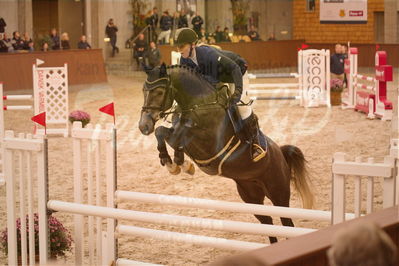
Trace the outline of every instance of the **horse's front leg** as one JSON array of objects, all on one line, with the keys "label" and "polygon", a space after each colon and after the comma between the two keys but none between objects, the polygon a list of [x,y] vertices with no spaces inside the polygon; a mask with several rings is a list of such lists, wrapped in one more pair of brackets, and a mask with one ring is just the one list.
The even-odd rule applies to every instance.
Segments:
[{"label": "horse's front leg", "polygon": [[169,135],[166,139],[167,143],[174,149],[174,157],[173,161],[179,166],[182,168],[183,172],[193,175],[195,172],[195,168],[193,163],[189,160],[185,160],[184,153],[183,142],[185,135],[185,130],[184,126],[181,126],[180,123],[175,123],[173,128],[174,128],[173,134]]},{"label": "horse's front leg", "polygon": [[162,126],[161,126],[157,128],[156,127],[155,134],[157,141],[157,148],[159,152],[159,154],[160,162],[162,166],[166,166],[168,170],[171,174],[176,175],[180,173],[180,167],[174,162],[172,162],[172,160],[168,153],[165,140],[171,136],[173,134],[174,130],[173,128],[169,128]]}]

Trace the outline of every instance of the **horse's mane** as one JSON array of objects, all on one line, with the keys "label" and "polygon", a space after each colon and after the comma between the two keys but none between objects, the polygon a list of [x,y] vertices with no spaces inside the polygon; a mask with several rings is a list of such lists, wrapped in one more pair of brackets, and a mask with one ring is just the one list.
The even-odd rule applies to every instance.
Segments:
[{"label": "horse's mane", "polygon": [[203,74],[200,72],[199,68],[195,67],[195,68],[190,66],[184,65],[180,65],[177,64],[173,65],[167,66],[168,73],[170,73],[170,71],[176,70],[185,72],[189,74],[193,75],[197,78],[204,81],[207,81]]}]

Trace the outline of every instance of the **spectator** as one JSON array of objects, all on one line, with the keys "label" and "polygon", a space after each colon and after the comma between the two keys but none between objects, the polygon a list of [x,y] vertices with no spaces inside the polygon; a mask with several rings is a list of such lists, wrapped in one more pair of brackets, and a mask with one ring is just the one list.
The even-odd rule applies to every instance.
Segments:
[{"label": "spectator", "polygon": [[110,39],[110,43],[112,47],[112,52],[111,56],[113,57],[115,56],[115,52],[119,53],[119,49],[116,45],[117,39],[117,33],[118,29],[114,22],[112,18],[110,18],[106,27],[106,28],[105,32],[109,39]]},{"label": "spectator", "polygon": [[221,42],[231,42],[230,36],[229,29],[228,27],[225,27],[223,33],[222,31],[222,35]]},{"label": "spectator", "polygon": [[5,33],[5,28],[7,25],[5,21],[1,16],[0,19],[0,33]]},{"label": "spectator", "polygon": [[172,17],[170,16],[168,11],[164,11],[162,16],[160,20],[160,27],[161,31],[158,37],[158,42],[163,44],[165,43],[169,44],[169,41],[171,33],[172,21]]},{"label": "spectator", "polygon": [[208,44],[209,42],[209,36],[206,32],[204,28],[201,28],[200,33],[198,36],[199,40],[199,42],[203,43],[204,44]]},{"label": "spectator", "polygon": [[180,12],[175,12],[172,20],[172,36],[171,34],[173,41],[176,39],[176,35],[178,35],[176,33],[179,28]]},{"label": "spectator", "polygon": [[335,47],[335,53],[331,55],[330,60],[330,65],[331,79],[339,79],[343,81],[344,79],[344,57],[342,53],[342,48],[341,44],[336,44]]},{"label": "spectator", "polygon": [[45,52],[49,51],[49,44],[47,42],[43,42],[41,49],[41,51]]},{"label": "spectator", "polygon": [[24,35],[23,41],[24,43],[24,50],[29,50],[30,52],[31,48],[30,45],[28,44],[32,42],[33,43],[32,39],[30,38],[29,33],[25,32]]},{"label": "spectator", "polygon": [[186,14],[184,10],[183,9],[180,13],[179,22],[178,21],[178,26],[179,30],[181,28],[187,28],[188,26],[187,14]]},{"label": "spectator", "polygon": [[161,56],[160,53],[159,49],[156,47],[156,43],[154,41],[150,41],[150,46],[148,50],[145,55],[146,60],[145,60],[148,67],[152,69],[153,68],[160,65]]},{"label": "spectator", "polygon": [[150,40],[157,40],[158,37],[157,34],[158,21],[159,21],[158,11],[157,7],[154,7],[150,12],[148,17],[146,20],[147,25],[151,25],[150,26],[151,31]]},{"label": "spectator", "polygon": [[8,47],[4,39],[4,34],[2,33],[0,33],[0,53],[7,53],[8,51]]},{"label": "spectator", "polygon": [[20,33],[18,31],[14,31],[16,32],[13,32],[13,37],[11,41],[11,43],[13,47],[14,51],[19,51],[24,49],[24,42],[20,36]]},{"label": "spectator", "polygon": [[30,52],[34,52],[35,51],[34,47],[34,43],[35,42],[31,41],[29,43],[28,41],[28,46],[26,50],[28,50]]},{"label": "spectator", "polygon": [[52,41],[52,47],[51,45],[52,50],[57,50],[61,49],[60,37],[59,36],[56,29],[54,27],[51,31],[50,37]]},{"label": "spectator", "polygon": [[194,15],[191,21],[192,25],[193,25],[193,29],[199,36],[200,32],[202,26],[204,22],[201,16],[200,16],[196,13],[194,13]]},{"label": "spectator", "polygon": [[11,39],[9,38],[8,37],[6,33],[4,33],[3,36],[3,41],[6,45],[8,48],[8,52],[13,52],[14,50]]},{"label": "spectator", "polygon": [[268,39],[268,41],[272,41],[276,40],[274,33],[271,33]]},{"label": "spectator", "polygon": [[218,43],[222,41],[223,37],[223,33],[220,28],[220,26],[217,26],[215,31],[214,34],[215,42]]},{"label": "spectator", "polygon": [[251,41],[259,41],[261,40],[258,32],[256,28],[257,27],[255,27],[252,25],[251,24],[250,30],[247,35],[250,37]]},{"label": "spectator", "polygon": [[68,33],[64,32],[63,34],[62,32],[61,39],[61,46],[62,50],[66,50],[70,49],[70,46]]},{"label": "spectator", "polygon": [[397,265],[397,247],[386,233],[376,225],[372,223],[358,223],[356,224],[342,229],[334,236],[332,246],[327,252],[328,258],[331,266],[390,266]]},{"label": "spectator", "polygon": [[88,43],[85,35],[82,35],[79,42],[78,43],[78,49],[91,49],[91,47],[89,43]]},{"label": "spectator", "polygon": [[137,69],[141,69],[140,68],[143,62],[146,50],[147,50],[147,43],[144,38],[144,34],[140,33],[142,34],[139,34],[138,38],[134,43],[134,51],[133,56],[136,60],[137,65]]}]

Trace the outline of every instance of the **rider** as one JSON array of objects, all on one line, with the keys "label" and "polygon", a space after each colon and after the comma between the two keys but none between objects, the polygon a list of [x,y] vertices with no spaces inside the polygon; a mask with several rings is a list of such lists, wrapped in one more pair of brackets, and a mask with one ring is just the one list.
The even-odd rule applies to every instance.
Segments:
[{"label": "rider", "polygon": [[[216,88],[220,88],[225,83],[234,83],[234,91],[231,95],[229,101],[230,106],[228,111],[236,134],[240,136],[243,134],[246,141],[251,142],[251,157],[255,163],[265,156],[266,152],[260,145],[259,134],[259,128],[257,118],[253,113],[250,106],[240,107],[238,110],[240,114],[241,118],[234,118],[233,114],[237,109],[237,105],[240,101],[243,88],[243,75],[246,70],[246,61],[232,52],[220,50],[206,45],[200,46],[195,46],[198,39],[197,34],[192,29],[186,28],[182,28],[178,34],[176,42],[178,50],[181,54],[180,64],[190,66],[199,69],[206,79],[212,83]],[[243,124],[241,129],[239,124]]]}]

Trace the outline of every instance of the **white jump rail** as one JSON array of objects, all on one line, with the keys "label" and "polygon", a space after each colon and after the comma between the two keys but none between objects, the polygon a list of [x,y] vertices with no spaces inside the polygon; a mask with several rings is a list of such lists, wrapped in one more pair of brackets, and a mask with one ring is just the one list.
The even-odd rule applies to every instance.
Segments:
[{"label": "white jump rail", "polygon": [[[330,99],[330,79],[329,75],[330,61],[329,50],[320,50],[311,49],[307,50],[302,50],[298,52],[298,73],[282,74],[249,74],[245,76],[244,86],[246,95],[251,96],[250,99],[255,100],[300,100],[300,105],[306,107],[331,106]],[[265,83],[249,84],[249,79],[268,78],[272,77],[279,78],[296,78],[299,80],[295,83]],[[293,90],[288,93],[295,93],[295,95],[275,95],[281,92],[278,88],[299,88],[297,90]],[[252,96],[255,94],[268,94],[273,92],[274,96]],[[262,88],[265,90],[254,90],[258,88]],[[271,88],[276,88],[278,89],[269,89]]]},{"label": "white jump rail", "polygon": [[[195,208],[212,210],[227,211],[239,213],[243,213],[261,215],[266,215],[278,217],[287,217],[295,219],[304,219],[320,221],[326,221],[331,222],[331,212],[329,211],[314,210],[298,208],[291,208],[253,204],[243,203],[204,199],[170,195],[166,195],[149,193],[126,191],[119,190],[115,192],[115,197],[118,202],[128,201],[150,203],[164,205]],[[346,213],[346,219],[351,219],[355,218],[355,214]]]}]

